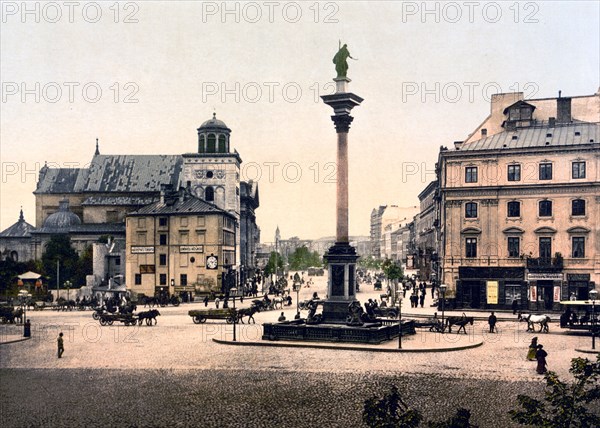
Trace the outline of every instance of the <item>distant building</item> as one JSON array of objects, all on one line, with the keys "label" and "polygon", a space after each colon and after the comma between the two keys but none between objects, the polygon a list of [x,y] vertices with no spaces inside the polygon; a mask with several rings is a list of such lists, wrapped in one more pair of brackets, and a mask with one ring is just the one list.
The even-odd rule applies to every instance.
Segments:
[{"label": "distant building", "polygon": [[18,221],[0,233],[0,257],[4,260],[8,258],[16,262],[19,261],[28,261],[35,258],[35,249],[31,241],[31,233],[35,228],[34,226],[25,221],[23,211],[21,208]]},{"label": "distant building", "polygon": [[401,224],[409,223],[419,211],[419,207],[399,207],[394,204],[389,206],[382,206],[372,210],[371,217],[370,237],[371,239],[372,256],[378,259],[391,258],[391,245],[390,234],[399,228]]},{"label": "distant building", "polygon": [[420,207],[420,211],[415,220],[415,268],[419,270],[421,280],[430,281],[436,279],[438,255],[440,250],[438,236],[439,238],[438,207],[438,180],[430,182],[423,191],[419,194]]},{"label": "distant building", "polygon": [[599,154],[600,150],[600,92],[589,96],[550,98],[525,100],[522,93],[493,95],[491,103],[491,113],[465,142],[456,142],[453,150],[442,149],[439,155],[440,212],[442,251],[441,280],[449,286],[448,293],[460,307],[487,308],[510,307],[514,299],[523,307],[533,310],[546,310],[558,307],[558,302],[574,294],[579,299],[587,299],[600,280],[599,224],[600,182]]}]

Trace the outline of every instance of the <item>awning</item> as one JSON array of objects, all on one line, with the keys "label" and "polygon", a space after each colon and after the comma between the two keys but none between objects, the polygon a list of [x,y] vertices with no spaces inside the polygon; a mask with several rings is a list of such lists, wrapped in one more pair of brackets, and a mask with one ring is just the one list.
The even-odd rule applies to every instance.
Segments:
[{"label": "awning", "polygon": [[30,271],[23,274],[19,275],[18,274],[18,278],[22,280],[36,280],[42,278],[42,274],[41,276],[40,274]]}]

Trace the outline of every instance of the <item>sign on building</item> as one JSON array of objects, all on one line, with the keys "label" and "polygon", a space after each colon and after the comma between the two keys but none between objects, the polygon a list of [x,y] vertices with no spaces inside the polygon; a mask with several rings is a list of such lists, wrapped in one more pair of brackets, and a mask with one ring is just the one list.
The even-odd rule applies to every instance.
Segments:
[{"label": "sign on building", "polygon": [[498,304],[498,281],[487,281],[487,304]]},{"label": "sign on building", "polygon": [[530,291],[529,300],[534,302],[537,301],[537,287],[535,286],[530,286]]},{"label": "sign on building", "polygon": [[154,247],[152,246],[132,246],[131,249],[131,254],[153,254],[154,252]]},{"label": "sign on building", "polygon": [[562,273],[528,273],[527,278],[529,280],[563,280],[564,276]]},{"label": "sign on building", "polygon": [[553,302],[560,302],[561,300],[561,287],[559,286],[555,286],[554,289],[553,298]]},{"label": "sign on building", "polygon": [[203,245],[182,245],[179,247],[180,253],[203,253]]}]

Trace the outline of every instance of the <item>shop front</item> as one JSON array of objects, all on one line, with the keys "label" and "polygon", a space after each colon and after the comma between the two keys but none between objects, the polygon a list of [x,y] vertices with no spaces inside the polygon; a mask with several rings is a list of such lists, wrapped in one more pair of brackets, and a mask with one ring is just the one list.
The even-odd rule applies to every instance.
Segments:
[{"label": "shop front", "polygon": [[560,303],[563,292],[562,287],[564,277],[564,273],[550,272],[546,273],[540,272],[531,272],[527,274],[527,279],[529,283],[529,293],[528,297],[529,303],[529,310],[537,311],[552,310],[560,310]]},{"label": "shop front", "polygon": [[594,283],[590,281],[590,274],[578,273],[567,274],[567,287],[566,294],[562,296],[564,300],[585,300],[589,299],[589,291],[594,288]]},{"label": "shop front", "polygon": [[527,298],[527,289],[525,279],[525,269],[521,267],[460,267],[457,285],[457,307],[461,308],[496,309],[512,309],[513,301],[517,300],[517,308],[523,308]]}]

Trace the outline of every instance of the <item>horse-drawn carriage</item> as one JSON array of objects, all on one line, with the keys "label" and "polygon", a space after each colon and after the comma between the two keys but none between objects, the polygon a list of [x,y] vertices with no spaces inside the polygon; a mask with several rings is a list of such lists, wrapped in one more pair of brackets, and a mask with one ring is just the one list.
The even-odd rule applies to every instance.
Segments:
[{"label": "horse-drawn carriage", "polygon": [[18,308],[16,309],[11,306],[0,306],[0,323],[4,324],[9,323],[16,323],[17,320],[22,323],[23,321],[23,308]]},{"label": "horse-drawn carriage", "polygon": [[138,321],[138,317],[131,313],[123,314],[113,313],[115,314],[109,313],[102,313],[99,317],[99,321],[101,326],[112,325],[115,321],[120,322],[127,326],[132,326],[136,325]]},{"label": "horse-drawn carriage", "polygon": [[191,310],[187,313],[192,318],[194,323],[197,324],[205,323],[209,319],[223,319],[229,324],[236,322],[238,315],[236,310],[232,308],[228,308],[224,309],[219,309],[197,310]]}]

